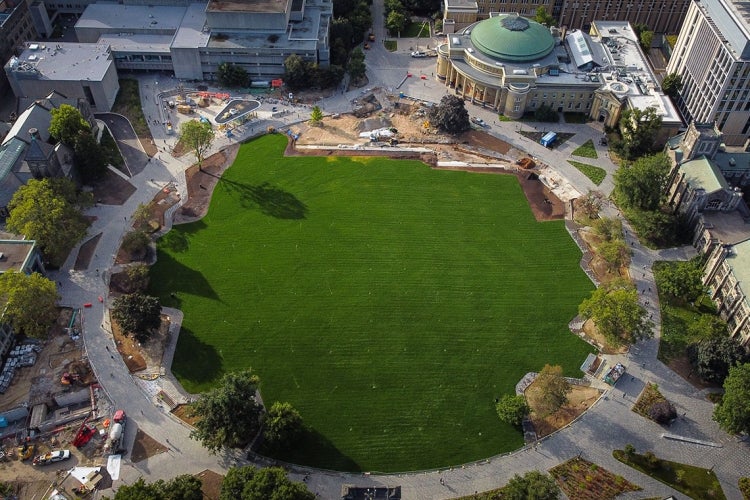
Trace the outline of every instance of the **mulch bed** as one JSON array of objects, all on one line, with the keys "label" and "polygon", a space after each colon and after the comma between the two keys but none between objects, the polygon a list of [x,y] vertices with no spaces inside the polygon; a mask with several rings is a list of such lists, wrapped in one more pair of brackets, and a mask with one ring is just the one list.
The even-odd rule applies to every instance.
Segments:
[{"label": "mulch bed", "polygon": [[164,446],[160,443],[138,428],[131,452],[130,457],[131,462],[136,463],[158,454],[168,451],[168,448]]},{"label": "mulch bed", "polygon": [[123,205],[136,190],[135,186],[118,175],[110,171],[104,178],[93,186],[93,195],[97,203],[108,205]]},{"label": "mulch bed", "polygon": [[74,266],[74,270],[87,270],[91,260],[95,252],[96,247],[103,233],[99,233],[91,238],[80,246],[78,254]]}]

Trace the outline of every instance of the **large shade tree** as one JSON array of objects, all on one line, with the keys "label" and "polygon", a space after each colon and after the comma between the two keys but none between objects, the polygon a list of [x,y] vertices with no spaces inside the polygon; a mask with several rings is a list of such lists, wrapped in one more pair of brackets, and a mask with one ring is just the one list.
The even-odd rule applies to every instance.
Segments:
[{"label": "large shade tree", "polygon": [[221,485],[220,500],[314,500],[317,496],[309,491],[305,484],[291,481],[288,477],[285,470],[279,467],[271,467],[257,470],[253,465],[229,469]]},{"label": "large shade tree", "polygon": [[688,261],[672,263],[660,269],[656,276],[656,283],[660,291],[670,295],[681,300],[690,302],[696,300],[703,292],[705,288],[702,283],[702,271],[700,257]]},{"label": "large shade tree", "polygon": [[544,417],[553,413],[560,409],[567,401],[567,396],[570,392],[573,389],[563,376],[562,367],[558,365],[552,365],[546,364],[539,373],[534,381],[534,386],[536,390],[532,393],[531,405],[535,412]]},{"label": "large shade tree", "polygon": [[113,303],[111,311],[112,316],[125,333],[131,334],[140,340],[147,340],[153,331],[159,327],[161,323],[161,306],[158,298],[137,292],[136,293],[126,294],[116,298]]},{"label": "large shade tree", "polygon": [[203,500],[204,496],[201,490],[202,484],[198,478],[187,474],[183,474],[175,477],[168,481],[162,480],[158,480],[152,483],[146,483],[144,479],[140,478],[133,483],[129,485],[124,484],[119,486],[113,500]]},{"label": "large shade tree", "polygon": [[507,500],[558,500],[560,490],[555,481],[552,477],[536,470],[533,470],[526,473],[522,476],[516,474],[502,490],[502,499]]},{"label": "large shade tree", "polygon": [[59,297],[54,282],[37,273],[27,274],[20,272],[8,271],[0,275],[0,296],[4,309],[2,320],[10,323],[17,333],[22,333],[30,337],[45,338],[51,325],[56,319],[58,315],[56,304]]},{"label": "large shade tree", "polygon": [[202,165],[206,155],[211,147],[215,134],[210,124],[196,120],[190,120],[181,125],[181,140],[195,156],[199,169],[202,170]]},{"label": "large shade tree", "polygon": [[662,119],[654,107],[649,107],[644,110],[637,108],[627,109],[622,112],[619,122],[619,126],[622,137],[621,141],[614,143],[612,147],[616,152],[627,160],[634,160],[652,150],[657,134],[661,128],[662,123]]},{"label": "large shade tree", "polygon": [[241,66],[228,62],[221,62],[217,68],[217,79],[220,85],[228,87],[244,87],[251,84],[247,71]]},{"label": "large shade tree", "polygon": [[90,133],[91,125],[86,121],[78,109],[68,104],[61,104],[58,108],[54,108],[50,111],[51,119],[49,127],[49,131],[50,135],[59,141],[69,146],[73,147],[80,132]]},{"label": "large shade tree", "polygon": [[746,363],[731,368],[723,386],[725,392],[721,402],[715,408],[713,417],[725,431],[732,433],[750,433],[750,363]]},{"label": "large shade tree", "polygon": [[89,222],[83,217],[81,210],[91,203],[90,196],[79,195],[73,182],[67,179],[54,179],[49,178],[40,180],[33,179],[17,190],[9,204],[10,214],[6,222],[7,230],[37,241],[45,258],[54,265],[62,265],[71,248],[85,236]]},{"label": "large shade tree", "polygon": [[637,159],[632,165],[619,168],[615,174],[615,186],[614,193],[617,200],[624,208],[651,211],[658,209],[663,198],[671,164],[666,154],[661,153]]},{"label": "large shade tree", "polygon": [[616,345],[620,345],[624,343],[632,343],[642,338],[650,337],[653,333],[652,329],[653,325],[646,316],[646,311],[639,303],[637,290],[631,282],[621,279],[616,279],[597,288],[592,294],[590,298],[584,300],[579,307],[579,314],[586,319],[592,319],[601,333],[611,342]]},{"label": "large shade tree", "polygon": [[725,336],[706,339],[688,346],[688,357],[695,371],[701,379],[714,383],[723,383],[729,373],[730,368],[737,364],[749,361],[747,352],[737,339]]},{"label": "large shade tree", "polygon": [[255,437],[260,429],[260,425],[263,408],[256,398],[257,389],[259,381],[258,377],[249,370],[225,374],[217,387],[205,393],[193,404],[192,411],[197,420],[195,424],[195,429],[190,436],[201,442],[210,452],[214,453],[226,446],[232,447],[244,445]]}]

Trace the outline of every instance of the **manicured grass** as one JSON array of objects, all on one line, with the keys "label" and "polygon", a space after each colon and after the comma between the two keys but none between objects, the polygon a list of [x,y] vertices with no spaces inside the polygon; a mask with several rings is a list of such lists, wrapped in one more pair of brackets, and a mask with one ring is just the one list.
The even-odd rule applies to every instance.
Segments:
[{"label": "manicured grass", "polygon": [[723,490],[714,472],[708,469],[657,458],[650,462],[645,455],[634,453],[629,455],[622,450],[614,450],[613,455],[616,459],[637,470],[687,495],[691,498],[702,499],[726,499]]},{"label": "manicured grass", "polygon": [[520,447],[523,439],[517,430],[498,421],[493,399],[510,391],[526,372],[541,369],[545,363],[561,364],[572,377],[591,348],[568,331],[567,324],[593,287],[578,266],[580,252],[567,234],[562,221],[537,223],[514,176],[434,170],[419,162],[359,157],[281,157],[287,139],[273,134],[243,145],[235,162],[218,184],[206,218],[174,229],[159,241],[158,261],[152,269],[151,290],[165,305],[181,307],[186,312],[172,370],[191,393],[211,387],[224,372],[251,366],[260,376],[264,402],[288,401],[298,408],[310,430],[299,448],[279,458],[329,468],[356,470],[404,471],[458,464]]},{"label": "manicured grass", "polygon": [[580,162],[573,160],[568,160],[568,162],[585,175],[596,185],[600,185],[606,176],[606,171],[602,168]]},{"label": "manicured grass", "polygon": [[583,144],[577,148],[572,152],[573,155],[588,158],[597,159],[598,157],[593,141],[590,139]]},{"label": "manicured grass", "polygon": [[[659,296],[661,320],[661,334],[658,357],[662,362],[667,363],[671,360],[685,355],[686,349],[689,344],[703,340],[700,336],[691,335],[688,326],[699,319],[701,315],[706,314],[715,315],[715,308],[708,297],[701,297],[695,306],[691,304],[678,303],[672,296],[659,291]],[[665,272],[671,266],[677,266],[678,262],[659,261],[654,263],[653,269],[657,283],[660,279],[659,274]]]},{"label": "manicured grass", "polygon": [[401,33],[401,38],[430,38],[430,25],[423,22],[411,22]]},{"label": "manicured grass", "polygon": [[393,52],[397,50],[397,41],[395,40],[386,40],[383,42],[384,46],[388,51]]}]

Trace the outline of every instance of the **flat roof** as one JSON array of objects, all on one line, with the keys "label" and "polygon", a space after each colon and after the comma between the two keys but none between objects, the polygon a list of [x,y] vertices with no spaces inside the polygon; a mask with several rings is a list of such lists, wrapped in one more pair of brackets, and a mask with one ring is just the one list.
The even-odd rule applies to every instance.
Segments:
[{"label": "flat roof", "polygon": [[[24,51],[16,60],[37,73],[43,78],[49,80],[78,81],[87,80],[98,81],[102,80],[107,71],[113,63],[108,45],[96,43],[65,43],[43,42],[26,42]],[[29,48],[36,46],[37,50]]]},{"label": "flat roof", "polygon": [[210,0],[206,8],[207,12],[237,12],[260,13],[283,13],[287,11],[287,7],[292,0]]},{"label": "flat roof", "polygon": [[210,34],[209,30],[204,30],[206,22],[205,4],[199,3],[191,3],[187,8],[183,17],[182,22],[177,31],[172,42],[172,48],[192,48],[190,49],[205,47],[208,45]]},{"label": "flat roof", "polygon": [[746,223],[741,214],[736,210],[728,213],[722,212],[714,212],[706,211],[702,213],[703,221],[713,237],[717,238],[722,244],[736,244],[750,239],[750,224]]},{"label": "flat roof", "polygon": [[744,172],[750,170],[750,153],[742,151],[719,151],[714,155],[713,162],[724,172]]},{"label": "flat roof", "polygon": [[170,52],[170,46],[174,35],[157,35],[135,34],[104,34],[99,39],[99,43],[105,43],[110,45],[112,51],[116,56],[118,52],[137,52],[151,54],[161,54],[168,55]]},{"label": "flat roof", "polygon": [[25,262],[26,262],[35,245],[35,240],[0,240],[0,253],[4,254],[0,262],[0,273],[11,271],[21,271]]},{"label": "flat roof", "polygon": [[163,31],[167,30],[173,32],[178,29],[187,7],[179,6],[123,5],[110,3],[93,3],[88,5],[75,25],[75,28],[83,28],[107,30],[124,30],[123,32],[130,30],[158,30]]}]

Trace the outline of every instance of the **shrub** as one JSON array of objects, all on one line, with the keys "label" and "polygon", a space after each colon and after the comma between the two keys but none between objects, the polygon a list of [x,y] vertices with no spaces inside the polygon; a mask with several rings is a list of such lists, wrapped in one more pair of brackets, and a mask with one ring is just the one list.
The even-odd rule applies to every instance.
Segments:
[{"label": "shrub", "polygon": [[651,451],[647,451],[643,456],[645,460],[647,466],[653,470],[653,469],[657,469],[659,464],[659,460],[657,456]]},{"label": "shrub", "polygon": [[674,405],[668,401],[664,400],[655,403],[648,409],[649,418],[660,424],[666,424],[676,418],[677,414]]}]

